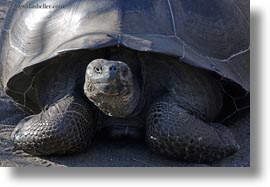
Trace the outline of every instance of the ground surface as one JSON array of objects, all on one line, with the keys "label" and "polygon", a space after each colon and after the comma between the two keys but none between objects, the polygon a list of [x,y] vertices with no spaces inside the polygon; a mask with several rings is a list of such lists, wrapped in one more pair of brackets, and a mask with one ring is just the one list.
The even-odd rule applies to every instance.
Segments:
[{"label": "ground surface", "polygon": [[[208,165],[192,163],[187,163],[169,160],[153,153],[148,149],[144,142],[133,143],[121,142],[116,142],[106,141],[104,137],[97,137],[93,143],[86,152],[74,155],[58,157],[35,157],[18,150],[17,151],[13,149],[13,145],[10,139],[10,134],[19,120],[26,116],[19,109],[12,105],[12,101],[2,96],[0,85],[0,166],[60,166],[108,166],[122,166],[120,167],[129,166],[141,167],[154,166],[167,166],[171,167],[184,166],[198,166],[202,167],[207,166],[235,166],[246,167],[250,165],[250,146],[249,142],[250,138],[250,114],[249,110],[237,114],[231,119],[227,121],[227,125],[232,131],[239,143],[241,147],[239,152],[219,162]],[[1,31],[9,1],[0,0],[0,31]],[[7,111],[9,115],[6,115]]]},{"label": "ground surface", "polygon": [[[9,103],[6,102],[8,98],[2,99],[0,97],[0,166],[101,166],[122,166],[167,166],[171,167],[182,166],[198,166],[203,167],[208,165],[181,162],[169,160],[153,153],[148,149],[144,142],[131,143],[123,142],[117,142],[105,141],[106,137],[97,136],[92,144],[86,152],[74,155],[54,157],[35,157],[23,152],[19,150],[15,150],[10,139],[10,135],[16,124],[25,115],[21,111]],[[249,142],[250,132],[250,128],[249,111],[245,111],[240,114],[236,115],[227,122],[227,126],[231,129],[241,147],[239,152],[221,161],[214,163],[208,166],[249,166],[250,154]],[[1,115],[7,112],[11,115]]]},{"label": "ground surface", "polygon": [[[13,145],[10,139],[10,134],[15,126],[13,123],[25,115],[19,110],[13,107],[7,107],[0,99],[0,113],[1,111],[1,107],[10,110],[10,114],[17,114],[11,118],[7,118],[4,123],[0,124],[0,166],[97,166],[103,167],[104,166],[122,166],[120,167],[129,166],[143,167],[152,166],[167,166],[171,167],[184,166],[196,166],[203,167],[208,165],[192,163],[187,163],[169,160],[153,153],[148,149],[144,142],[133,143],[121,142],[116,142],[106,141],[104,137],[98,136],[86,152],[74,155],[53,157],[35,157],[18,150],[17,151],[13,150]],[[249,117],[249,111],[240,113],[242,115],[237,115],[227,122],[228,127],[231,129],[241,147],[239,152],[221,161],[214,163],[208,166],[236,166],[245,167],[249,166],[250,155],[249,140],[250,131],[249,130],[250,122]]]}]

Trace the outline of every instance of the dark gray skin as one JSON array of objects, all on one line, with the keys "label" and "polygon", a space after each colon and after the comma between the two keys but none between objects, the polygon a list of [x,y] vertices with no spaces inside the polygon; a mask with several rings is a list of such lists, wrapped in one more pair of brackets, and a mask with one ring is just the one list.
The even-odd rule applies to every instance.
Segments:
[{"label": "dark gray skin", "polygon": [[[107,116],[103,120],[104,127],[109,127],[111,137],[120,137],[127,136],[131,138],[140,136],[141,129],[145,128],[147,143],[152,150],[172,158],[188,161],[199,162],[210,162],[221,159],[237,151],[239,147],[229,129],[220,124],[212,123],[219,113],[222,107],[222,96],[220,88],[214,78],[207,72],[185,64],[172,57],[150,53],[144,53],[120,49],[113,49],[107,58],[98,58],[90,62],[84,70],[85,78],[82,85],[77,73],[72,74],[71,70],[76,72],[76,68],[66,67],[65,74],[61,74],[54,79],[52,84],[48,83],[46,95],[40,92],[39,97],[44,103],[42,113],[28,117],[21,121],[12,134],[12,138],[16,146],[32,154],[41,155],[66,154],[84,150],[95,133],[97,120],[94,116],[97,111],[91,104],[92,103]],[[70,81],[63,84],[63,79],[68,73]],[[56,89],[56,84],[61,81],[61,88]],[[38,80],[37,86],[43,83],[42,80]]]}]

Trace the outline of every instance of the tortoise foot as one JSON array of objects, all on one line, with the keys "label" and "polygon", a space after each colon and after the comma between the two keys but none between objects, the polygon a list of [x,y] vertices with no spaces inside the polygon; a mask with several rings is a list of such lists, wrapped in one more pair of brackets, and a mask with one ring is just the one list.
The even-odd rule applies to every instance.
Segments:
[{"label": "tortoise foot", "polygon": [[21,149],[31,154],[36,155],[56,155],[77,152],[84,150],[87,146],[91,139],[94,132],[93,115],[86,102],[75,95],[67,95],[56,103],[52,105],[46,110],[37,115],[29,116],[23,119],[17,126],[12,133],[11,137],[17,149]]},{"label": "tortoise foot", "polygon": [[147,121],[147,141],[151,149],[154,151],[172,158],[193,162],[210,163],[221,159],[236,152],[239,148],[239,146],[236,142],[234,137],[229,129],[225,126],[218,124],[209,124],[201,120],[176,104],[175,103],[157,102],[151,107]]}]

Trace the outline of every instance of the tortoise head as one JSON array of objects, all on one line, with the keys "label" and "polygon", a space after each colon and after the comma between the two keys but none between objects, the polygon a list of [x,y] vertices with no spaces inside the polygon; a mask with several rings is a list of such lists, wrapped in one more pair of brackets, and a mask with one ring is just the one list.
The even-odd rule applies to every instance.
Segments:
[{"label": "tortoise head", "polygon": [[135,109],[138,104],[140,96],[140,92],[137,81],[134,78],[133,74],[129,66],[125,63],[120,61],[116,61],[101,59],[96,59],[89,63],[86,70],[84,88],[84,92],[87,97],[91,101],[102,111],[106,114],[110,116],[117,117],[125,117],[132,113]]}]

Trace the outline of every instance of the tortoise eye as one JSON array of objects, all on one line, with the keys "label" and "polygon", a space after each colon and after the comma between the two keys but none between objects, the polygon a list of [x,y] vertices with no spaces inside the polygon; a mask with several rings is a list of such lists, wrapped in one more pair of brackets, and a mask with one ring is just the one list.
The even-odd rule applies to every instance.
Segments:
[{"label": "tortoise eye", "polygon": [[129,69],[125,68],[122,70],[122,74],[124,77],[127,76],[128,72],[128,70]]},{"label": "tortoise eye", "polygon": [[126,70],[125,69],[122,73],[123,76],[125,77],[127,75],[128,71]]},{"label": "tortoise eye", "polygon": [[95,72],[98,73],[102,73],[102,67],[94,67]]}]

